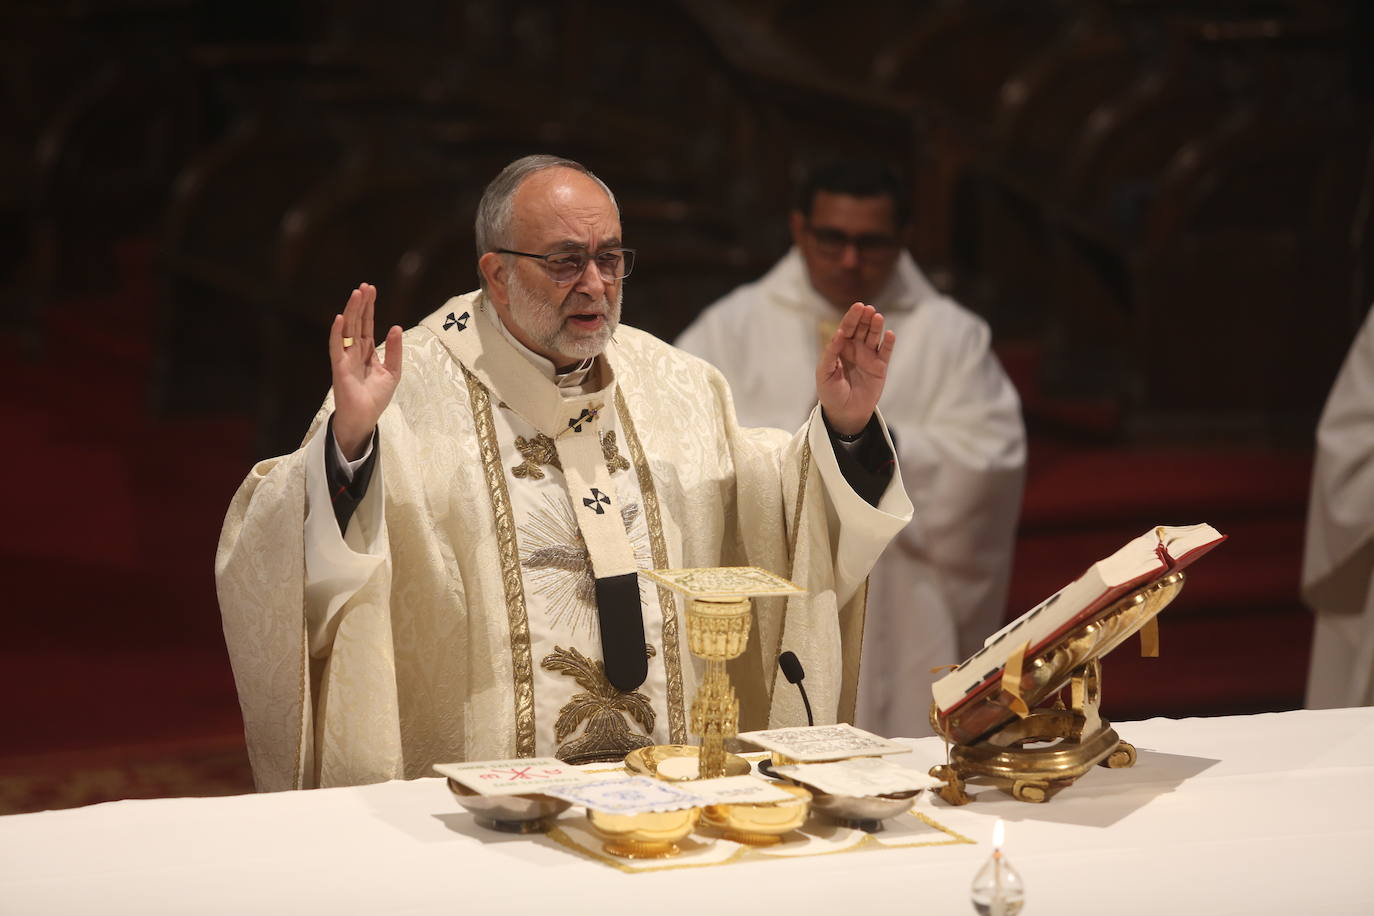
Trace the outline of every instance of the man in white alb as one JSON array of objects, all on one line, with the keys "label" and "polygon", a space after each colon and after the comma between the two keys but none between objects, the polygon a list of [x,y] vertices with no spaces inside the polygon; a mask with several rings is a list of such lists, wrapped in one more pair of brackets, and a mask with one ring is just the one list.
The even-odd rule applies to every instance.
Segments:
[{"label": "man in white alb", "polygon": [[815,660],[820,672],[810,696],[823,722],[851,715],[866,576],[883,547],[912,514],[876,407],[895,340],[879,313],[861,304],[848,311],[813,372],[817,408],[792,433],[739,427],[722,377],[705,363],[619,322],[622,284],[636,255],[623,244],[618,208],[608,188],[576,162],[538,155],[513,162],[487,187],[475,221],[482,289],[453,299],[411,330],[390,329],[383,347],[373,347],[374,287],[359,285],[328,333],[334,386],[299,451],[255,466],[226,516],[216,563],[219,598],[259,789],[355,784],[426,775],[437,762],[553,755],[573,763],[618,759],[641,745],[690,742],[686,712],[703,672],[687,648],[680,602],[670,591],[639,582],[638,569],[755,565],[794,579],[808,594],[757,601],[749,649],[732,666],[744,729],[800,723],[801,703],[793,689],[778,690],[777,657],[788,650]]},{"label": "man in white alb", "polygon": [[1317,444],[1304,553],[1303,596],[1316,614],[1305,706],[1317,709],[1374,705],[1374,312],[1370,312],[1355,340],[1329,396],[1317,430]]},{"label": "man in white alb", "polygon": [[[805,417],[815,400],[806,380],[826,338],[856,300],[874,305],[904,342],[891,364],[881,407],[916,516],[887,549],[871,574],[856,725],[890,736],[927,736],[932,668],[962,661],[1002,624],[1024,474],[1025,440],[1018,396],[991,351],[987,324],[932,288],[902,244],[908,220],[907,197],[893,171],[878,163],[836,162],[815,170],[802,185],[789,222],[794,246],[762,280],[741,287],[705,310],[675,343],[717,365],[728,380],[741,423],[790,427]],[[767,344],[759,346],[756,328],[767,328]]]}]

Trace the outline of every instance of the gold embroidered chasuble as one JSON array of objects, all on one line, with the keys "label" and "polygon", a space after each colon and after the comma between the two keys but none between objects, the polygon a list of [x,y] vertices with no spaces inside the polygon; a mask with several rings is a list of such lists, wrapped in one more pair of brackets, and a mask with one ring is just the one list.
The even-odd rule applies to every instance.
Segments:
[{"label": "gold embroidered chasuble", "polygon": [[456,298],[406,334],[402,383],[380,422],[378,468],[346,536],[349,549],[378,558],[368,578],[321,623],[307,620],[305,521],[311,501],[328,497],[307,487],[306,461],[322,461],[321,430],[333,407],[328,396],[300,451],[257,464],[239,490],[225,520],[216,564],[220,600],[256,781],[262,790],[422,777],[434,762],[550,754],[577,761],[618,756],[641,744],[689,741],[686,711],[697,686],[698,663],[687,650],[680,601],[665,589],[639,585],[648,676],[632,693],[614,690],[603,674],[593,576],[659,567],[758,565],[795,580],[809,595],[758,601],[750,647],[733,665],[743,729],[805,722],[799,695],[779,677],[774,659],[787,648],[802,657],[818,723],[852,718],[863,622],[864,579],[873,561],[911,514],[898,474],[875,509],[845,485],[817,412],[796,434],[737,426],[727,386],[715,369],[633,328],[621,326],[582,391],[568,397],[518,353],[496,327],[479,292]]}]

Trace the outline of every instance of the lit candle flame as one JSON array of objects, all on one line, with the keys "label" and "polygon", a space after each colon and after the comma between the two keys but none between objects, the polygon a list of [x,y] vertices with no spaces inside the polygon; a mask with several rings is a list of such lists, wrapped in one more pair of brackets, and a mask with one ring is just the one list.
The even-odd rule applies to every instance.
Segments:
[{"label": "lit candle flame", "polygon": [[996,851],[1000,851],[1004,841],[1004,824],[1003,820],[999,818],[994,825],[992,839],[992,843]]}]

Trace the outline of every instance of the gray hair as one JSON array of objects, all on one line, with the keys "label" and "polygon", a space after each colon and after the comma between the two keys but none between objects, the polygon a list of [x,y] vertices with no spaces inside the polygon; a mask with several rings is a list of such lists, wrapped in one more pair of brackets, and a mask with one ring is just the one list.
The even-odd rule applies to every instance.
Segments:
[{"label": "gray hair", "polygon": [[510,229],[513,218],[515,194],[526,179],[538,172],[553,168],[567,168],[586,175],[597,183],[605,192],[619,216],[619,210],[614,194],[606,184],[585,166],[576,161],[547,154],[536,154],[517,159],[509,164],[488,184],[478,205],[475,223],[476,253],[479,258],[487,252],[510,245]]}]

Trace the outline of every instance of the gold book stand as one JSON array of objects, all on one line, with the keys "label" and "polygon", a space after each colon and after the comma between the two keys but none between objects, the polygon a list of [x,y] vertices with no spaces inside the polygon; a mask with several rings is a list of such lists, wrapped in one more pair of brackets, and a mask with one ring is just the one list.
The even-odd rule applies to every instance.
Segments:
[{"label": "gold book stand", "polygon": [[1155,616],[1176,597],[1184,584],[1185,574],[1179,570],[1154,581],[1124,597],[1036,655],[1024,658],[1018,691],[1004,686],[968,709],[943,717],[932,704],[931,723],[949,746],[948,763],[931,768],[929,775],[946,781],[938,795],[951,805],[964,805],[971,800],[964,787],[967,781],[989,782],[1019,801],[1043,803],[1097,766],[1124,768],[1134,765],[1137,752],[1099,714],[1102,677],[1100,659],[1135,632],[1141,631],[1142,655],[1158,655]]}]

